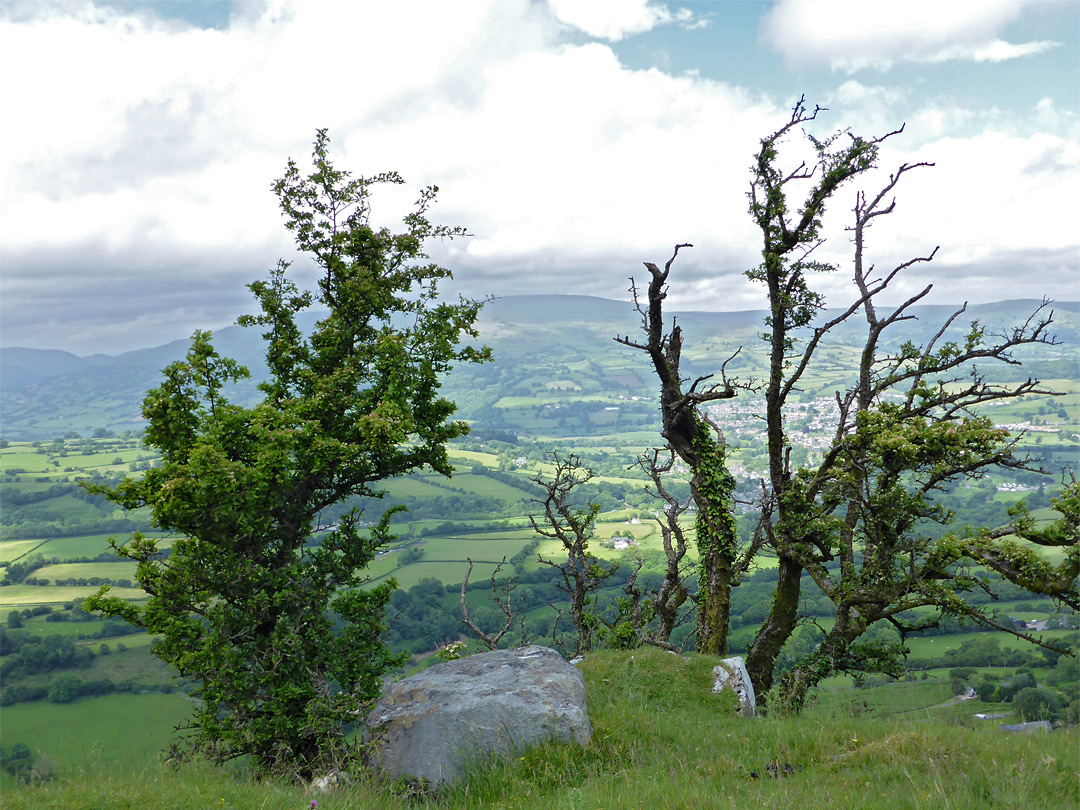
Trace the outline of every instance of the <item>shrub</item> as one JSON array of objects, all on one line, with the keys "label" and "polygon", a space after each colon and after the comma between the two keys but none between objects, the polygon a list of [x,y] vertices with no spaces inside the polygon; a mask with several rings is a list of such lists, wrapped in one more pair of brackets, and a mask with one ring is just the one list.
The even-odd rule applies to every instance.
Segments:
[{"label": "shrub", "polygon": [[1062,701],[1056,692],[1044,687],[1025,687],[1016,693],[1013,699],[1013,704],[1017,715],[1024,721],[1049,720],[1055,720],[1059,718],[1062,707]]}]

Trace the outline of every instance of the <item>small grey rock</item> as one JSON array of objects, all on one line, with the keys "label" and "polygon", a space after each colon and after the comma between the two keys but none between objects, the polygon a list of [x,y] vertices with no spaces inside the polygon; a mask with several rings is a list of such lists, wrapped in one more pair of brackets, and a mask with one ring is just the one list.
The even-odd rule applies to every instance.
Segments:
[{"label": "small grey rock", "polygon": [[720,692],[727,688],[734,691],[738,697],[740,708],[740,715],[753,717],[756,713],[756,698],[753,686],[748,674],[742,657],[731,657],[723,659],[713,670],[714,679],[713,692]]}]

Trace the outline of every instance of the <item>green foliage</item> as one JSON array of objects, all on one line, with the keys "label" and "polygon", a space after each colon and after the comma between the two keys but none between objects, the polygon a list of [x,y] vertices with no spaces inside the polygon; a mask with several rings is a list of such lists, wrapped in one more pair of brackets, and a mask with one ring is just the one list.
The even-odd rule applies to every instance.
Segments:
[{"label": "green foliage", "polygon": [[1018,691],[1013,697],[1013,706],[1018,716],[1024,721],[1051,720],[1057,720],[1063,707],[1063,700],[1054,692],[1044,687],[1026,686]]},{"label": "green foliage", "polygon": [[[1005,530],[986,530],[969,542],[944,534],[955,515],[940,503],[939,493],[996,468],[1033,470],[1008,432],[974,411],[977,406],[1047,392],[1033,379],[1002,385],[988,384],[982,367],[988,360],[1018,365],[1012,351],[1021,345],[1058,343],[1047,331],[1054,318],[1045,301],[1022,325],[993,333],[976,319],[957,340],[955,324],[967,307],[959,308],[925,341],[897,341],[889,329],[915,317],[910,309],[930,292],[929,286],[888,311],[878,312],[876,300],[906,267],[933,259],[936,250],[878,273],[864,253],[866,229],[896,208],[891,195],[904,173],[929,164],[900,165],[877,194],[857,191],[854,212],[854,300],[824,316],[825,298],[810,286],[810,273],[835,268],[807,258],[822,243],[821,222],[826,203],[842,184],[874,167],[883,137],[870,140],[839,134],[823,142],[805,133],[816,154],[815,167],[781,168],[778,146],[791,130],[816,118],[799,100],[788,123],[760,143],[751,182],[750,211],[763,236],[763,263],[746,275],[766,287],[770,311],[765,338],[771,352],[765,389],[769,477],[758,533],[780,558],[778,583],[772,608],[749,651],[748,670],[760,694],[771,686],[775,666],[795,627],[804,571],[836,607],[834,624],[816,647],[783,677],[781,701],[790,708],[801,708],[808,689],[835,671],[900,673],[903,649],[899,644],[857,641],[876,622],[888,621],[904,634],[935,624],[937,616],[911,612],[932,605],[943,615],[968,618],[999,629],[1010,629],[966,600],[969,593],[991,587],[991,581],[965,564],[970,560],[990,566],[1007,580],[1073,604],[1080,561],[1075,527],[1034,532],[1024,537],[1043,544],[1071,546],[1064,564],[1056,568],[1031,551],[1001,539]],[[865,338],[849,388],[836,394],[836,427],[819,458],[794,457],[788,402],[809,369],[828,355],[823,346],[858,312],[866,321]],[[802,208],[792,214],[786,201],[790,189],[803,180],[809,185]]]},{"label": "green foliage", "polygon": [[35,752],[25,743],[17,742],[7,748],[0,748],[0,768],[6,773],[24,782],[31,782],[37,775],[35,768],[35,763],[38,758]]},{"label": "green foliage", "polygon": [[83,686],[82,680],[78,676],[71,674],[58,675],[54,680],[49,690],[48,698],[50,702],[57,703],[68,703],[77,698],[81,694]]},{"label": "green foliage", "polygon": [[72,778],[6,791],[3,805],[11,810],[78,810],[159,807],[164,795],[177,810],[204,810],[209,807],[297,810],[317,801],[319,810],[390,810],[407,806],[464,810],[474,808],[610,808],[855,807],[870,810],[937,810],[942,807],[1056,809],[1075,806],[1080,798],[1075,772],[1080,737],[1068,732],[1034,735],[1001,734],[995,724],[970,719],[970,705],[939,708],[949,697],[948,682],[899,683],[865,690],[817,690],[818,702],[800,719],[769,716],[750,722],[736,716],[730,695],[711,692],[714,656],[677,656],[643,647],[634,651],[590,653],[580,665],[588,690],[593,739],[588,746],[548,744],[475,769],[466,781],[431,797],[403,796],[401,786],[378,783],[362,772],[349,784],[314,797],[301,786],[274,779],[260,780],[191,762],[177,769],[152,765],[134,775],[123,760],[71,767]]},{"label": "green foliage", "polygon": [[698,510],[695,520],[695,534],[699,554],[697,604],[698,616],[696,650],[712,654],[724,653],[726,644],[726,626],[729,621],[730,588],[717,587],[709,581],[716,576],[717,568],[730,572],[734,563],[738,542],[737,527],[734,515],[734,497],[736,482],[727,465],[725,443],[717,440],[706,420],[695,413],[698,430],[691,443],[697,462],[693,483]]},{"label": "green foliage", "polygon": [[[375,184],[402,181],[395,173],[356,179],[330,165],[326,132],[320,130],[314,144],[314,172],[304,177],[293,160],[274,187],[289,229],[322,271],[315,291],[300,291],[286,275],[288,264],[280,261],[267,280],[249,284],[262,311],[239,322],[263,327],[269,376],[258,386],[264,399],[248,408],[229,401],[229,389],[249,372],[214,349],[209,333],[196,332],[186,358],[165,368],[165,380],[144,399],[145,443],[161,453],[161,462],[141,478],[95,489],[126,508],[150,507],[155,526],[177,536],[168,552],[138,532],[116,552],[138,562],[137,581],[151,598],[143,608],[100,592],[86,604],[163,635],[153,652],[195,682],[201,703],[191,724],[190,746],[220,761],[250,754],[257,770],[294,770],[305,775],[341,756],[345,743],[343,729],[378,692],[385,669],[399,661],[383,643],[384,610],[394,582],[368,587],[363,570],[390,536],[391,509],[366,530],[356,509],[325,528],[320,515],[350,495],[377,495],[379,482],[426,465],[448,476],[452,472],[444,443],[467,432],[466,424],[450,420],[456,407],[440,395],[441,378],[455,363],[484,360],[488,351],[460,344],[462,335],[474,336],[479,302],[440,303],[437,286],[450,272],[428,261],[423,246],[429,238],[459,236],[463,230],[432,225],[424,215],[437,190],[427,188],[399,234],[369,224],[369,196]],[[316,305],[325,310],[308,337],[297,323],[298,315]]]}]

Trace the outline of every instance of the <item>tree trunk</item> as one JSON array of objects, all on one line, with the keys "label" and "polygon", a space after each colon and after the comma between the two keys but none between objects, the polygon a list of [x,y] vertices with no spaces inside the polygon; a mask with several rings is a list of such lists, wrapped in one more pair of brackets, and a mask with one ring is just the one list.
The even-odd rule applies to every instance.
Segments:
[{"label": "tree trunk", "polygon": [[789,558],[780,557],[778,581],[770,614],[756,636],[746,661],[747,670],[753,684],[758,705],[765,706],[765,693],[772,687],[775,664],[782,647],[794,631],[797,615],[801,586],[802,566]]},{"label": "tree trunk", "polygon": [[703,431],[693,440],[698,464],[691,482],[691,493],[697,507],[696,540],[699,552],[699,586],[697,596],[697,629],[696,650],[702,654],[721,655],[726,653],[730,611],[730,594],[737,548],[736,524],[731,511],[735,480],[726,467],[724,446]]},{"label": "tree trunk", "polygon": [[797,713],[804,705],[807,692],[823,680],[843,668],[842,663],[847,656],[851,645],[866,629],[867,622],[849,617],[846,608],[837,611],[836,623],[818,648],[781,677],[778,699],[779,705],[783,711]]}]

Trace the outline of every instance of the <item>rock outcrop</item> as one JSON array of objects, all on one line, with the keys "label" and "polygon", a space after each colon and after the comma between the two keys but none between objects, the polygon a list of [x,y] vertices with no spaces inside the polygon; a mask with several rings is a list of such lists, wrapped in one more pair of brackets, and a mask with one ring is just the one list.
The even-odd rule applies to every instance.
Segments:
[{"label": "rock outcrop", "polygon": [[461,778],[470,764],[494,756],[508,756],[547,740],[587,744],[592,734],[586,710],[584,681],[579,671],[550,648],[531,646],[512,650],[500,650],[446,662],[389,686],[368,717],[368,738],[374,745],[371,764],[386,777],[428,782],[434,786]]},{"label": "rock outcrop", "polygon": [[740,708],[739,713],[744,716],[754,716],[756,712],[756,699],[754,689],[748,674],[742,657],[730,657],[722,660],[720,665],[713,669],[714,681],[713,692],[720,692],[727,688],[734,691],[738,698]]}]

